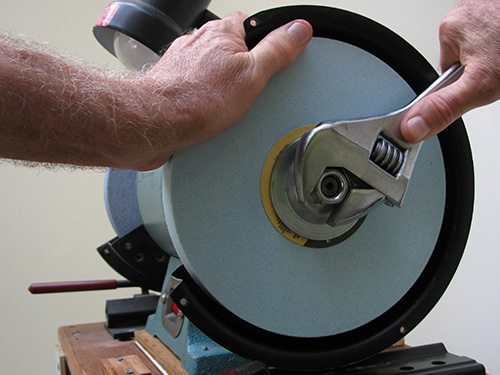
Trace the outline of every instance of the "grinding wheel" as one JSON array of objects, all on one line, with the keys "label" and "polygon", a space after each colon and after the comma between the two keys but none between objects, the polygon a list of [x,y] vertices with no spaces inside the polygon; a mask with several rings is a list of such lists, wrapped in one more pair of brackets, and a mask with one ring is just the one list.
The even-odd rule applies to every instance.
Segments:
[{"label": "grinding wheel", "polygon": [[[273,77],[245,117],[233,128],[218,138],[175,154],[167,164],[154,172],[136,173],[108,170],[108,212],[117,232],[126,232],[138,222],[143,223],[151,236],[168,254],[179,258],[183,265],[174,275],[184,281],[172,294],[184,313],[201,331],[226,348],[246,358],[257,359],[275,367],[298,370],[328,369],[358,361],[383,350],[403,337],[421,321],[437,302],[451,280],[464,250],[471,222],[473,199],[473,167],[470,149],[463,123],[459,120],[438,136],[424,142],[402,208],[381,205],[363,219],[331,235],[307,238],[287,228],[273,209],[269,178],[278,156],[288,144],[313,125],[325,120],[354,119],[384,114],[404,106],[433,81],[438,75],[418,52],[388,29],[364,17],[334,8],[306,6],[295,6],[262,12],[246,20],[247,42],[250,49],[271,30],[296,18],[307,19],[314,27],[314,37],[301,57],[288,69]],[[115,192],[123,183],[135,185],[131,193]],[[329,228],[317,228],[323,234]]]}]

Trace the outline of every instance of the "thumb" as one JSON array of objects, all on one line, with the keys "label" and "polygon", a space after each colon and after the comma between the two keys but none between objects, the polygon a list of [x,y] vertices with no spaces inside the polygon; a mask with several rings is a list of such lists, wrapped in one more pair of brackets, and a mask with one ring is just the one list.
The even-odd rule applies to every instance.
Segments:
[{"label": "thumb", "polygon": [[468,111],[476,107],[487,104],[493,100],[490,90],[485,89],[486,85],[480,85],[481,80],[472,73],[468,73],[467,68],[461,78],[454,83],[426,97],[416,104],[411,109],[401,122],[400,129],[403,136],[408,142],[418,142],[427,139],[443,130]]},{"label": "thumb", "polygon": [[312,37],[313,32],[312,27],[307,21],[301,20],[296,20],[282,26],[270,33],[255,46],[250,52],[257,69],[265,73],[268,77],[284,69],[293,63],[303,51]]}]

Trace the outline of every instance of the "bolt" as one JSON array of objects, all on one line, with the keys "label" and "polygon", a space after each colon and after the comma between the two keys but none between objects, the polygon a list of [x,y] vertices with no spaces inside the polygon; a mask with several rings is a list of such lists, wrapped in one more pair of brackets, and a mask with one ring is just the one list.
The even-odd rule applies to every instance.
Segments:
[{"label": "bolt", "polygon": [[161,303],[164,304],[166,302],[167,298],[166,294],[165,293],[161,295]]},{"label": "bolt", "polygon": [[341,189],[340,183],[339,179],[333,176],[327,176],[322,180],[321,185],[321,190],[324,195],[329,198],[332,198],[336,196],[340,193]]},{"label": "bolt", "polygon": [[164,262],[165,262],[166,258],[166,254],[164,253],[159,253],[155,254],[155,257],[154,257],[156,261],[161,263]]},{"label": "bolt", "polygon": [[349,189],[349,184],[346,178],[343,173],[337,170],[329,170],[324,173],[320,179],[317,185],[316,189],[319,200],[324,204],[337,204],[342,202],[346,197],[348,193]]},{"label": "bolt", "polygon": [[125,370],[124,373],[127,374],[132,374],[135,372],[132,370]]},{"label": "bolt", "polygon": [[119,361],[118,362],[123,360],[123,358],[119,357],[120,358],[115,358],[115,361]]}]

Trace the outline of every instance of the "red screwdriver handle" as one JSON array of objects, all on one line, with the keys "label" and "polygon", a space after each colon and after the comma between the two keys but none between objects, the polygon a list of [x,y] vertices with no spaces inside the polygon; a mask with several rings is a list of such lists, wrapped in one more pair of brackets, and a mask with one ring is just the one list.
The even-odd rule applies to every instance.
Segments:
[{"label": "red screwdriver handle", "polygon": [[68,292],[88,291],[101,290],[116,289],[118,286],[118,281],[110,279],[108,280],[77,281],[63,282],[57,282],[35,283],[30,286],[28,290],[33,294],[57,293]]}]

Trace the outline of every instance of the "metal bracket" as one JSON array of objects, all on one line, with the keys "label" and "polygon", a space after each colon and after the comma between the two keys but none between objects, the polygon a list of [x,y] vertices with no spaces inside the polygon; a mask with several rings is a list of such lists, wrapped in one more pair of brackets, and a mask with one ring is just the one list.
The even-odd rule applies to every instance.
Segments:
[{"label": "metal bracket", "polygon": [[148,316],[154,313],[160,297],[156,294],[142,294],[137,295],[132,298],[116,299],[106,301],[106,328],[114,339],[127,340],[133,337],[135,331],[144,329],[147,321]]},{"label": "metal bracket", "polygon": [[178,308],[171,297],[172,292],[182,283],[182,279],[179,279],[173,276],[171,276],[166,286],[164,293],[161,297],[162,306],[162,310],[161,317],[162,324],[166,331],[174,338],[178,337],[183,325],[184,318],[184,314]]},{"label": "metal bracket", "polygon": [[[470,358],[455,355],[448,352],[443,344],[439,343],[417,347],[413,347],[404,349],[396,349],[382,352],[368,359],[349,366],[329,371],[313,373],[317,375],[396,375],[400,374],[413,375],[485,375],[486,371],[483,365]],[[271,375],[291,375],[297,373],[284,370],[275,369],[271,369]]]},{"label": "metal bracket", "polygon": [[142,225],[129,233],[121,237],[116,237],[98,248],[99,253],[112,268],[126,278],[139,284],[141,287],[157,291],[161,291],[162,284],[166,273],[169,257],[154,241]]}]

